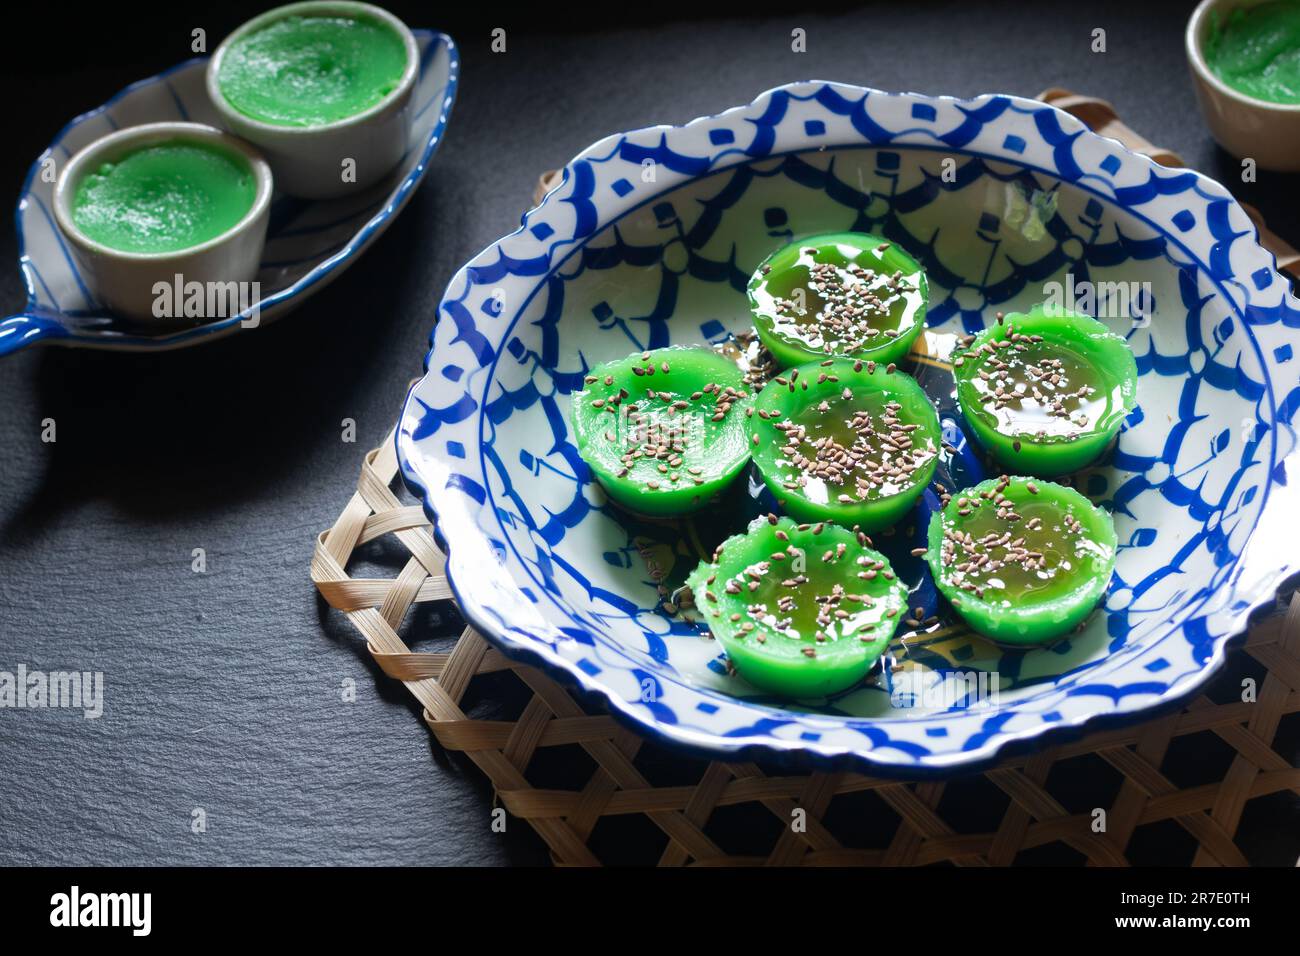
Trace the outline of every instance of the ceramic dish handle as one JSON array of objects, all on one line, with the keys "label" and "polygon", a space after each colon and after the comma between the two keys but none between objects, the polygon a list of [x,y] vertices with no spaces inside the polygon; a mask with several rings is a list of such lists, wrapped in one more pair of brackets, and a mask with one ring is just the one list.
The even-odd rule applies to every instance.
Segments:
[{"label": "ceramic dish handle", "polygon": [[25,312],[0,320],[0,358],[37,342],[66,337],[69,333],[65,327],[53,317],[34,310]]},{"label": "ceramic dish handle", "polygon": [[[1082,95],[1060,88],[1049,88],[1038,95],[1038,99],[1074,115],[1099,134],[1113,138],[1132,150],[1147,156],[1163,166],[1181,168],[1186,165],[1178,154],[1155,146],[1119,120],[1114,108],[1108,101]],[[1261,245],[1273,254],[1277,262],[1277,268],[1295,278],[1300,278],[1300,252],[1266,226],[1262,216],[1255,208],[1243,202],[1242,206],[1257,227]]]}]

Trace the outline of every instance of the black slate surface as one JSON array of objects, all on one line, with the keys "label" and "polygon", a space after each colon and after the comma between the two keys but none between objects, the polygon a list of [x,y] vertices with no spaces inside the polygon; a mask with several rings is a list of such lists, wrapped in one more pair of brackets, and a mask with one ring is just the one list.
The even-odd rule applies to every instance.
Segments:
[{"label": "black slate surface", "polygon": [[[462,45],[463,81],[447,139],[424,185],[394,227],[328,291],[282,322],[205,347],[156,356],[107,355],[50,348],[0,361],[0,668],[101,670],[105,675],[105,711],[97,721],[67,711],[0,711],[0,863],[542,863],[546,849],[522,821],[491,832],[491,790],[468,762],[437,752],[408,693],[379,673],[349,627],[318,600],[307,576],[314,535],[332,522],[354,486],[361,455],[391,427],[409,379],[418,373],[439,294],[460,263],[517,224],[537,176],[609,132],[716,112],[785,81],[816,78],[935,93],[1035,92],[1057,84],[1109,98],[1131,125],[1265,209],[1275,230],[1300,244],[1294,177],[1263,173],[1253,186],[1239,183],[1236,162],[1215,149],[1200,121],[1184,63],[1181,34],[1190,3],[983,4],[912,3],[795,13],[677,10],[686,19],[652,22],[666,8],[625,5],[612,16],[494,7],[488,17],[416,3],[391,5],[409,24],[447,29]],[[187,57],[191,30],[203,26],[214,43],[251,12],[236,5],[202,4],[186,8],[105,6],[11,13],[0,46],[7,97],[0,195],[14,201],[27,166],[70,116],[96,106],[126,84]],[[1290,865],[1296,856],[1296,800],[1283,794],[1251,805],[1241,832],[1254,860]],[[594,839],[618,859],[654,859],[654,828],[629,820],[599,827]],[[1188,859],[1189,840],[1173,825],[1139,836],[1133,851],[1145,859]],[[974,826],[996,823],[997,796],[977,780],[950,789]],[[0,307],[13,312],[23,304],[14,236],[0,236]],[[1227,756],[1209,747],[1186,756],[1182,779],[1216,779]],[[771,820],[737,811],[728,822],[730,849],[743,849],[752,827],[767,838]],[[476,686],[473,704],[486,714],[519,706],[503,687]],[[1098,776],[1083,768],[1076,790],[1083,807]],[[808,53],[791,53],[790,30],[806,29]],[[506,53],[489,52],[493,27],[507,29]],[[1107,53],[1089,51],[1096,27],[1107,30]],[[206,549],[207,573],[191,571],[192,549]],[[40,441],[44,418],[57,421],[57,443]],[[357,443],[340,440],[344,418],[356,420]],[[196,808],[206,811],[206,833],[191,831]],[[681,769],[660,759],[652,771],[668,777]],[[341,699],[348,680],[356,682],[355,702]],[[1296,753],[1293,722],[1282,747]]]}]

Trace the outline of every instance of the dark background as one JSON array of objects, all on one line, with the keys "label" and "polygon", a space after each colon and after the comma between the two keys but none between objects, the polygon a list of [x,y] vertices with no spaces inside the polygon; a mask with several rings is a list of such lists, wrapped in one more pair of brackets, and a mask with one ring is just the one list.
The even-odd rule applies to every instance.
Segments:
[{"label": "dark background", "polygon": [[[489,18],[445,4],[389,3],[410,26],[441,28],[460,43],[463,75],[447,138],[420,190],[394,226],[330,289],[275,325],[192,350],[140,356],[38,348],[0,362],[0,668],[100,670],[105,674],[106,713],[95,722],[68,711],[0,711],[0,863],[544,863],[546,849],[521,820],[499,836],[489,829],[492,793],[471,763],[439,752],[407,691],[378,672],[354,631],[319,601],[307,575],[314,536],[332,523],[354,488],[362,454],[386,433],[421,362],[441,290],[462,261],[516,226],[538,176],[609,132],[718,112],[785,81],[816,78],[932,94],[1035,93],[1057,84],[1112,100],[1127,123],[1264,209],[1274,230],[1300,245],[1295,178],[1261,172],[1258,184],[1240,184],[1237,163],[1213,146],[1195,105],[1181,44],[1190,3],[902,3],[790,13],[790,4],[701,13],[702,6],[622,3],[611,20],[589,6],[509,9],[494,4]],[[0,201],[15,203],[26,169],[69,118],[98,105],[126,84],[189,57],[190,30],[205,27],[210,47],[260,7],[238,4],[77,6],[47,3],[5,13],[0,60],[6,86]],[[1283,793],[1251,804],[1240,831],[1252,860],[1292,865],[1297,852],[1297,801]],[[628,860],[655,857],[654,829],[630,819],[596,831],[605,850]],[[1134,841],[1138,860],[1190,860],[1190,839],[1172,824]],[[1218,779],[1228,757],[1215,743],[1186,749],[1175,782]],[[0,234],[0,308],[12,313],[23,304],[14,235]],[[484,715],[509,716],[519,697],[480,681],[470,701]],[[952,789],[981,827],[980,808],[1002,805],[977,781]],[[1084,764],[1075,791],[1085,807],[1100,776]],[[455,623],[426,613],[417,633],[446,633]],[[807,29],[808,53],[790,52],[790,29]],[[507,29],[507,53],[488,49],[493,27]],[[1095,27],[1107,29],[1108,53],[1089,52]],[[57,420],[57,443],[40,442],[40,421]],[[190,571],[195,547],[207,550],[207,574]],[[357,421],[357,444],[340,440],[343,418]],[[207,833],[189,830],[194,808],[207,812]],[[355,703],[342,702],[341,685],[349,677],[358,685]],[[1296,752],[1294,721],[1278,746]]]}]

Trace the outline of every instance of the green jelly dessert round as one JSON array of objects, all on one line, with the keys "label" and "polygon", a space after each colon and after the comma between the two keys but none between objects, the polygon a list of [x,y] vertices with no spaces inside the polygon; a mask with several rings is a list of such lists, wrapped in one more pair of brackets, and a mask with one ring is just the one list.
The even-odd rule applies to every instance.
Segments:
[{"label": "green jelly dessert round", "polygon": [[886,648],[907,605],[908,593],[884,557],[870,547],[866,535],[831,523],[798,524],[788,517],[757,517],[744,533],[727,538],[715,553],[713,561],[701,563],[687,579],[697,610],[739,674],[757,688],[792,698],[819,698],[845,690],[862,681]]},{"label": "green jelly dessert round", "polygon": [[880,363],[900,362],[924,327],[929,294],[927,278],[920,264],[896,244],[873,234],[845,232],[814,235],[786,245],[763,262],[748,281],[748,295],[756,330],[762,342],[784,368],[831,356],[870,358]]},{"label": "green jelly dessert round", "polygon": [[869,360],[830,359],[820,363],[811,363],[783,372],[764,386],[746,423],[750,433],[753,459],[763,479],[786,513],[805,521],[831,520],[872,533],[897,523],[913,506],[933,477],[942,441],[940,424],[933,404],[916,381],[894,367]]},{"label": "green jelly dessert round", "polygon": [[972,629],[998,642],[1014,645],[1036,645],[1070,632],[1089,615],[1106,591],[1114,568],[1117,540],[1111,516],[1072,488],[1031,478],[1002,476],[954,493],[944,508],[933,515],[928,530],[927,560],[937,587]]},{"label": "green jelly dessert round", "polygon": [[223,56],[217,80],[222,95],[234,109],[253,120],[277,126],[308,127],[340,121],[373,108],[399,87],[407,66],[405,39],[388,25],[363,13],[355,15],[288,15],[237,38]]},{"label": "green jelly dessert round", "polygon": [[1138,370],[1132,352],[1124,339],[1093,318],[1066,311],[1049,311],[1040,306],[1024,314],[1013,313],[978,334],[970,344],[952,353],[958,405],[979,443],[1007,469],[1047,477],[1071,473],[1089,465],[1105,451],[1136,404]]},{"label": "green jelly dessert round", "polygon": [[632,512],[649,517],[668,517],[696,512],[716,499],[746,467],[751,453],[744,420],[753,399],[737,364],[707,348],[670,347],[636,354],[591,368],[585,378],[584,388],[572,396],[571,416],[578,452],[611,499]]},{"label": "green jelly dessert round", "polygon": [[257,180],[247,160],[233,152],[196,140],[179,139],[144,145],[100,166],[83,177],[76,187],[71,204],[71,217],[77,228],[89,238],[105,246],[130,253],[161,254],[191,248],[215,238],[235,227],[253,207],[257,192]]}]

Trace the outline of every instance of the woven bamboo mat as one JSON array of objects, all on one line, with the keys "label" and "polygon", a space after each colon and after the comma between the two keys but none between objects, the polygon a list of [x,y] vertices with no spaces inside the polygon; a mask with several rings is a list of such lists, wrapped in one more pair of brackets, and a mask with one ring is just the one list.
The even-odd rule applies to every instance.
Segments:
[{"label": "woven bamboo mat", "polygon": [[[847,865],[1008,865],[1024,854],[1062,845],[1091,865],[1126,866],[1143,828],[1175,826],[1190,838],[1191,858],[1164,862],[1243,866],[1249,862],[1235,838],[1250,801],[1287,790],[1300,795],[1300,770],[1273,746],[1282,720],[1300,710],[1300,592],[1278,600],[1275,612],[1260,619],[1230,657],[1225,694],[1222,678],[1180,710],[1137,726],[1104,731],[972,774],[943,781],[908,782],[850,773],[779,774],[752,763],[708,762],[666,754],[602,713],[589,713],[572,695],[537,669],[510,661],[468,626],[448,652],[413,652],[399,633],[415,606],[451,599],[442,557],[422,509],[400,487],[392,433],[364,459],[356,492],[332,527],[318,536],[310,573],[325,601],[348,617],[384,674],[403,683],[424,708],[424,717],[441,748],[465,754],[491,781],[501,806],[513,817],[527,821],[548,846],[557,865],[600,865],[592,834],[603,818],[639,816],[662,833],[662,865],[706,864]],[[1121,124],[1109,103],[1050,89],[1039,97],[1077,115],[1095,129],[1169,166],[1183,165],[1177,156],[1153,146]],[[527,701],[515,720],[472,719],[464,707],[472,683],[488,674],[520,683]],[[890,812],[879,839],[867,849],[850,844],[832,803],[868,793]],[[1170,771],[1170,752],[1191,747],[1226,749],[1222,780],[1178,783]],[[977,777],[987,783],[996,825],[962,827],[944,796]],[[737,807],[752,810],[774,825],[748,828],[753,837],[741,853],[724,849],[714,822]],[[347,570],[372,543],[396,547],[404,565],[395,577],[353,577]],[[561,783],[535,771],[544,754],[556,748],[578,748],[589,757]],[[1081,760],[1090,779],[1106,775],[1107,800],[1080,810],[1076,788]],[[1300,271],[1300,254],[1269,232],[1250,209],[1282,269]],[[646,770],[656,759],[671,760],[675,780],[656,786]],[[1240,672],[1256,683],[1254,700],[1242,700]],[[789,825],[796,807],[804,811],[802,832]],[[1105,832],[1094,832],[1098,809],[1105,810]]]}]

